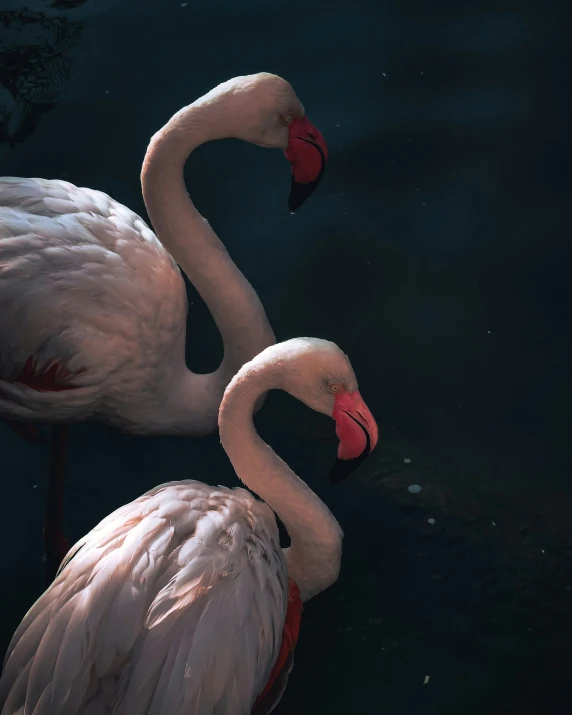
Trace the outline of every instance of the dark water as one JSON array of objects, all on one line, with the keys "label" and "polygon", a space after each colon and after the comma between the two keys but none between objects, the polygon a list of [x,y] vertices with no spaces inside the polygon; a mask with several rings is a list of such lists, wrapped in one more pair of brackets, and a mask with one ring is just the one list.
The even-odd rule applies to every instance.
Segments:
[{"label": "dark water", "polygon": [[[329,143],[331,160],[320,189],[295,217],[286,212],[290,168],[280,154],[229,141],[202,147],[186,168],[189,191],[260,295],[279,339],[308,334],[334,340],[350,355],[364,396],[380,425],[381,445],[352,481],[331,488],[322,478],[336,450],[332,423],[282,395],[272,395],[257,420],[262,435],[322,497],[345,528],[344,559],[340,582],[306,606],[293,676],[276,715],[447,714],[561,714],[572,707],[572,505],[570,232],[571,13],[564,3],[498,0],[359,2],[172,0],[33,0],[27,7],[0,1],[0,174],[64,179],[102,190],[145,216],[137,177],[148,139],[172,113],[226,78],[258,71],[276,72],[289,80]],[[234,486],[235,478],[217,439],[134,439],[92,424],[73,427],[66,504],[67,535],[74,541],[115,508],[160,482],[190,477]],[[22,615],[42,591],[42,525],[48,452],[26,445],[5,429],[0,434],[2,493],[2,652]],[[189,364],[196,370],[212,370],[220,357],[221,343],[204,306],[190,288]],[[424,487],[416,496],[406,490],[414,482]]]}]

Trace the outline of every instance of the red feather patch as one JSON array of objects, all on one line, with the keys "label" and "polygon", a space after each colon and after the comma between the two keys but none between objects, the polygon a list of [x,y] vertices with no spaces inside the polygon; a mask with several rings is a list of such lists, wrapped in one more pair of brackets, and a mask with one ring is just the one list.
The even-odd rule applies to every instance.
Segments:
[{"label": "red feather patch", "polygon": [[[10,382],[24,385],[39,392],[56,392],[77,389],[65,381],[71,377],[85,372],[84,368],[74,372],[68,370],[60,363],[56,361],[43,371],[38,371],[34,363],[34,357],[27,359],[22,369]],[[34,423],[23,423],[5,420],[8,427],[25,440],[31,443],[41,443],[45,441]]]},{"label": "red feather patch", "polygon": [[60,363],[56,361],[43,371],[38,372],[34,363],[34,358],[28,358],[25,364],[18,375],[11,382],[22,384],[32,389],[43,392],[52,391],[63,391],[77,388],[77,387],[66,382],[69,378],[80,374],[86,370],[83,368],[74,372],[68,370]]},{"label": "red feather patch", "polygon": [[302,607],[299,586],[290,578],[288,584],[288,606],[283,629],[281,646],[278,657],[270,674],[269,679],[264,689],[255,702],[250,715],[265,715],[276,705],[286,687],[287,679],[293,664],[293,654],[299,635]]}]

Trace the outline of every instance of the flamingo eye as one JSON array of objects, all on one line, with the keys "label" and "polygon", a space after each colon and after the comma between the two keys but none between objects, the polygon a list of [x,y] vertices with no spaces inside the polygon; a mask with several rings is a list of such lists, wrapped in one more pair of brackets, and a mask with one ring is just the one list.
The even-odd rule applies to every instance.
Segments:
[{"label": "flamingo eye", "polygon": [[290,124],[292,122],[293,118],[293,116],[291,115],[287,115],[284,119],[284,120],[286,124]]},{"label": "flamingo eye", "polygon": [[330,391],[334,393],[338,393],[342,390],[341,385],[337,384],[333,383],[335,384],[330,384],[329,387]]}]

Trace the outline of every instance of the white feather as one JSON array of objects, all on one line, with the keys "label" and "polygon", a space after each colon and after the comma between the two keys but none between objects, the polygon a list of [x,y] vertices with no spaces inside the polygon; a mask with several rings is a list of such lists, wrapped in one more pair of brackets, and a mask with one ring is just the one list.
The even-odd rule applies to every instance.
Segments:
[{"label": "white feather", "polygon": [[248,715],[277,658],[287,605],[287,571],[272,510],[244,489],[212,488],[196,481],[163,484],[105,518],[69,552],[74,555],[48,590],[29,611],[9,646],[0,686],[0,715],[48,713],[54,715]]},{"label": "white feather", "polygon": [[[152,429],[144,424],[147,413],[160,421],[154,406],[159,394],[165,396],[165,381],[173,369],[184,370],[184,345],[187,305],[185,287],[178,267],[146,223],[137,215],[102,192],[55,180],[1,177],[0,186],[0,418],[46,421],[97,419],[132,431]],[[37,365],[47,367],[56,359],[72,371],[84,370],[72,379],[76,390],[41,392],[10,382],[32,355]]]}]

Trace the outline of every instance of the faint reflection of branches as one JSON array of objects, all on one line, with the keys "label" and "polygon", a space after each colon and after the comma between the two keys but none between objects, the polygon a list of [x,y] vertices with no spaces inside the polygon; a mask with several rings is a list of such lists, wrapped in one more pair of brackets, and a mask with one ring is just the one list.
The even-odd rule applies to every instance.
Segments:
[{"label": "faint reflection of branches", "polygon": [[[51,17],[25,9],[20,11],[0,11],[0,26],[2,30],[2,40],[0,44],[0,143],[7,143],[12,146],[23,141],[34,132],[42,115],[52,109],[70,78],[72,62],[69,53],[77,45],[84,24],[71,21],[65,17]],[[59,4],[69,8],[82,3],[58,0]]]}]

